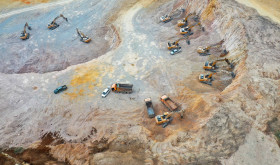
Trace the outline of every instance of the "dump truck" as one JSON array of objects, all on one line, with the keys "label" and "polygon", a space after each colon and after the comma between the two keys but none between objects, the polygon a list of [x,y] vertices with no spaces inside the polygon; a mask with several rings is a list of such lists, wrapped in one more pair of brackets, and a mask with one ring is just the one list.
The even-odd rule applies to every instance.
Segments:
[{"label": "dump truck", "polygon": [[162,95],[164,96],[161,96],[160,101],[167,107],[169,111],[176,111],[178,109],[178,105],[166,95]]},{"label": "dump truck", "polygon": [[132,93],[133,84],[118,83],[114,83],[116,84],[112,84],[111,89],[113,92],[120,93]]},{"label": "dump truck", "polygon": [[148,98],[144,99],[144,100],[146,104],[148,116],[151,118],[155,117],[155,115],[153,107],[151,98]]}]

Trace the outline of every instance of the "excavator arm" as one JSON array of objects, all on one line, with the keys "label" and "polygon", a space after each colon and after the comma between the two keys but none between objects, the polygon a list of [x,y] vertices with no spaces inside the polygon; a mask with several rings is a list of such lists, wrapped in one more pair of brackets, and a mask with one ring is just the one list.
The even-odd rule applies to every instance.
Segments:
[{"label": "excavator arm", "polygon": [[190,16],[196,15],[192,13],[190,13],[190,15],[189,13],[187,17],[185,17],[184,22],[188,22],[187,21]]},{"label": "excavator arm", "polygon": [[30,31],[31,29],[32,28],[28,25],[27,21],[24,27],[24,29],[21,34],[20,38],[23,40],[24,40],[28,39],[30,34],[28,33],[27,33],[26,29],[27,27]]},{"label": "excavator arm", "polygon": [[61,17],[65,20],[66,20],[67,23],[68,21],[68,19],[61,14],[55,18],[52,22],[52,23],[56,23],[56,20]]},{"label": "excavator arm", "polygon": [[55,18],[51,23],[51,24],[48,25],[48,28],[52,30],[56,29],[59,25],[56,23],[57,19],[59,19],[61,16],[67,23],[68,21],[68,19],[61,14]]}]

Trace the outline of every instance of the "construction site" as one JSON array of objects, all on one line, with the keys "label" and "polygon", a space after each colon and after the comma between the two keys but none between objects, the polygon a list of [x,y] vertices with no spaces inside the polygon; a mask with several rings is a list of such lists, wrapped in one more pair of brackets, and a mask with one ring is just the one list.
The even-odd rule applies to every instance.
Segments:
[{"label": "construction site", "polygon": [[[0,120],[0,165],[174,165],[194,165],[198,164],[229,165],[243,164],[266,165],[280,165],[280,18],[280,4],[278,0],[270,0],[266,3],[260,0],[249,0],[245,3],[233,0],[81,0],[16,0],[8,3],[4,1],[0,3]],[[274,11],[268,12],[269,6]]]}]

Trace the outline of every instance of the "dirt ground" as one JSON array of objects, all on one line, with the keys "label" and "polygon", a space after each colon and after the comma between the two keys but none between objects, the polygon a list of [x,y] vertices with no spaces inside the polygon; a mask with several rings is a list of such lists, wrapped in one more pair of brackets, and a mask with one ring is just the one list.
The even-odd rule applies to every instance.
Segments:
[{"label": "dirt ground", "polygon": [[[35,164],[107,164],[231,164],[237,161],[245,164],[255,163],[255,156],[261,157],[257,151],[243,157],[253,145],[257,149],[265,149],[269,164],[279,164],[280,151],[275,133],[264,134],[265,131],[276,127],[272,119],[279,114],[279,69],[279,26],[260,16],[257,12],[234,1],[220,0],[203,1],[195,0],[188,1],[182,0],[141,1],[111,0],[109,6],[106,0],[96,1],[83,0],[81,1],[63,0],[51,3],[44,3],[25,8],[21,8],[0,14],[0,51],[4,53],[0,54],[0,121],[5,124],[0,126],[0,148],[19,161]],[[152,98],[156,116],[168,111],[159,100],[164,93],[179,104],[184,113],[183,119],[177,112],[173,116],[173,121],[165,128],[156,124],[154,118],[148,118],[145,105],[143,100],[148,97]],[[197,13],[200,17],[204,32],[198,26],[192,30],[194,34],[189,37],[190,45],[183,40],[179,43],[182,47],[182,52],[172,56],[166,47],[167,41],[174,41],[182,37],[176,23],[190,13]],[[203,70],[204,62],[219,59],[223,49],[229,50],[229,54],[221,58],[227,58],[236,66],[230,70],[225,62],[218,63],[219,69],[213,74],[214,80],[212,86],[198,82],[198,75],[212,72]],[[133,93],[129,94],[110,93],[106,98],[101,98],[102,90],[116,82],[133,83]],[[61,12],[69,19],[69,23],[60,20],[58,29],[51,31],[45,26]],[[159,17],[179,8],[183,8],[187,11],[176,16],[172,21],[165,23],[159,21]],[[32,25],[31,38],[23,42],[18,37],[26,20]],[[205,46],[217,43],[224,40],[220,47],[210,50],[211,55],[201,56],[196,51],[199,46]],[[80,42],[75,31],[76,27],[92,38],[92,42],[88,44]],[[53,89],[65,84],[69,86],[67,90],[57,95],[53,94]],[[0,154],[0,163],[10,164],[12,160]],[[18,155],[13,151],[20,146],[25,150]],[[254,145],[263,137],[265,145]],[[195,24],[194,20],[190,17],[190,24]],[[231,71],[237,76],[232,78]]]}]

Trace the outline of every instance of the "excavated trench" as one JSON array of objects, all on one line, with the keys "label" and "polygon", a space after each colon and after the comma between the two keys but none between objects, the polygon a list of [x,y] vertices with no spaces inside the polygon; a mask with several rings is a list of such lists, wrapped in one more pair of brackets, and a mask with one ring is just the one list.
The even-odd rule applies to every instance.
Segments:
[{"label": "excavated trench", "polygon": [[[90,134],[82,138],[73,140],[62,140],[56,137],[59,142],[45,144],[42,137],[42,142],[49,147],[43,154],[47,155],[45,161],[39,163],[48,162],[78,164],[203,164],[221,164],[221,159],[226,159],[232,156],[245,141],[245,137],[253,127],[278,136],[278,119],[271,120],[279,113],[279,97],[277,91],[279,76],[263,65],[262,60],[267,60],[272,66],[276,66],[275,61],[279,60],[275,55],[280,49],[275,43],[279,42],[279,33],[272,39],[276,42],[270,43],[272,33],[279,32],[280,27],[257,15],[256,12],[241,5],[234,1],[213,0],[209,1],[191,0],[193,1],[178,0],[174,1],[158,1],[151,3],[141,1],[143,8],[132,18],[145,20],[145,24],[150,26],[145,29],[159,46],[160,50],[165,50],[166,41],[178,38],[176,21],[182,19],[185,15],[180,16],[166,24],[157,23],[159,16],[181,5],[186,8],[187,13],[196,13],[200,15],[202,24],[206,29],[205,33],[195,28],[194,35],[190,36],[191,45],[182,42],[183,51],[171,58],[158,55],[158,58],[166,58],[163,63],[151,69],[149,76],[142,78],[156,91],[166,92],[170,88],[172,92],[169,91],[175,101],[181,103],[181,108],[185,110],[183,120],[179,115],[175,115],[172,124],[164,129],[154,123],[154,119],[148,118],[144,107],[121,114],[116,110],[108,109],[95,111],[92,119],[96,125],[91,129]],[[197,78],[200,73],[211,73],[202,70],[201,68],[205,61],[220,58],[218,54],[225,48],[230,52],[226,56],[235,66],[233,70],[228,70],[226,63],[219,63],[219,70],[226,70],[214,74],[213,86],[198,83]],[[223,39],[225,41],[221,48],[212,50],[212,56],[199,56],[196,52],[196,48],[201,45],[207,45],[217,43]],[[29,159],[24,158],[24,153],[15,156],[11,151],[7,151],[11,155],[29,163],[36,164],[35,153],[29,152]],[[129,9],[137,8],[139,4],[133,2],[125,7],[124,11],[120,10],[117,15],[110,17],[109,23]],[[166,110],[162,104],[155,101],[154,107],[156,114],[161,114]],[[266,31],[258,32],[262,21],[266,21]],[[102,127],[99,130],[100,123],[105,121],[110,122],[111,126]],[[129,104],[138,101],[133,99],[140,99],[136,96],[131,96]],[[136,30],[144,30],[143,26],[135,26]],[[166,72],[168,80],[163,80],[161,74],[165,75]],[[230,72],[234,72],[236,76],[232,78]],[[266,84],[266,89],[258,84]],[[262,109],[274,109],[266,112]],[[153,31],[155,27],[159,27],[157,31]],[[144,57],[151,61],[152,57]],[[264,56],[271,53],[272,57]],[[117,127],[118,122],[124,122]],[[85,121],[90,120],[87,115]],[[118,35],[120,40],[123,35]],[[131,118],[125,117],[131,114]],[[9,164],[9,159],[5,163]],[[267,41],[270,45],[266,46]]]}]

